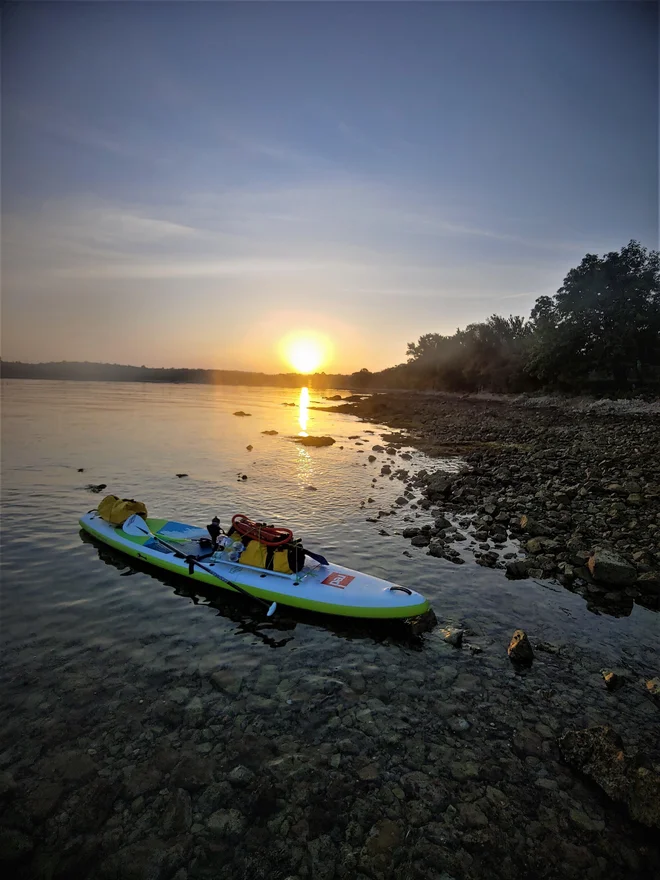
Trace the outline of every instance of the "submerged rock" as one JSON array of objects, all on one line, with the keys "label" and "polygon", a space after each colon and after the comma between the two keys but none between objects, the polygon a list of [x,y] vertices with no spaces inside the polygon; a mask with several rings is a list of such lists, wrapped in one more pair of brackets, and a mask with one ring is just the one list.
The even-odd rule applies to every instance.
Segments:
[{"label": "submerged rock", "polygon": [[261,433],[265,435],[273,436],[278,435],[278,431],[274,430],[265,430],[261,432]]},{"label": "submerged rock", "polygon": [[186,473],[177,473],[176,476],[178,478],[183,478],[188,477],[188,474]]},{"label": "submerged rock", "polygon": [[646,687],[648,695],[660,706],[660,678],[653,678],[646,681]]},{"label": "submerged rock", "polygon": [[530,665],[533,661],[534,655],[531,644],[526,634],[523,630],[519,629],[514,632],[507,650],[508,655],[512,662],[521,665]]},{"label": "submerged rock", "polygon": [[336,442],[334,438],[327,436],[311,436],[293,438],[295,442],[305,446],[319,447],[332,445]]},{"label": "submerged rock", "polygon": [[463,629],[452,627],[448,627],[442,630],[444,641],[453,646],[458,648],[462,645],[464,633]]},{"label": "submerged rock", "polygon": [[107,484],[87,484],[86,489],[92,493],[97,494],[107,488]]},{"label": "submerged rock", "polygon": [[631,676],[627,669],[612,669],[614,670],[605,669],[601,670],[607,689],[611,691],[615,691],[621,688],[625,684],[630,681]]},{"label": "submerged rock", "polygon": [[245,417],[251,416],[251,414],[243,411],[238,411],[233,413],[234,416]]},{"label": "submerged rock", "polygon": [[589,777],[613,800],[625,804],[632,818],[648,826],[660,829],[660,768],[656,766],[644,767],[636,755],[626,755],[621,737],[610,727],[606,725],[563,733],[559,740],[559,748],[564,759],[575,769]]}]

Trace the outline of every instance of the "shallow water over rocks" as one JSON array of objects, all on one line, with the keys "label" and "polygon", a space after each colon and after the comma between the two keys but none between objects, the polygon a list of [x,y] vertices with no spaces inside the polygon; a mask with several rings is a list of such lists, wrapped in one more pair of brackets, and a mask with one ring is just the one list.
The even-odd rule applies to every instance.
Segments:
[{"label": "shallow water over rocks", "polygon": [[[416,498],[401,506],[402,481],[380,473],[384,464],[401,467],[400,455],[368,454],[390,430],[343,415],[309,410],[298,393],[284,390],[8,381],[3,384],[3,699],[0,751],[0,857],[17,877],[187,878],[312,878],[657,877],[660,858],[653,834],[562,761],[556,740],[565,729],[610,723],[630,748],[654,755],[660,711],[643,684],[660,671],[659,617],[638,605],[625,619],[590,613],[582,599],[550,581],[508,581],[502,571],[432,557],[400,536]],[[110,491],[144,500],[150,510],[205,524],[216,511],[224,522],[236,510],[291,526],[309,546],[350,565],[415,587],[430,598],[441,626],[417,638],[401,627],[375,626],[279,611],[270,621],[248,603],[223,593],[191,594],[185,581],[152,574],[78,533],[77,517],[97,502],[84,486],[103,482]],[[531,668],[515,667],[506,654],[511,635],[521,626],[535,649]],[[456,467],[403,447],[405,468]],[[303,427],[310,434],[336,438],[331,448],[305,448],[291,442]],[[601,669],[617,666],[631,673],[622,688],[608,690]],[[464,630],[459,648],[444,640],[448,627]]]}]

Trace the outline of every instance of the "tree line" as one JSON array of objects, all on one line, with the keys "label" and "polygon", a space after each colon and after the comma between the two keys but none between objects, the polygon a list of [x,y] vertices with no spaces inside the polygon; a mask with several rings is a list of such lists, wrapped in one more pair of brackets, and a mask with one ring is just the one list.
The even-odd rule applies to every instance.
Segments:
[{"label": "tree line", "polygon": [[587,254],[578,267],[570,270],[556,294],[538,298],[529,318],[495,315],[448,336],[429,332],[407,346],[407,362],[375,374],[363,369],[351,376],[351,385],[362,388],[406,388],[468,392],[487,390],[498,392],[520,392],[547,389],[567,391],[603,391],[660,390],[660,253],[644,248],[633,239],[627,246],[602,256]]}]

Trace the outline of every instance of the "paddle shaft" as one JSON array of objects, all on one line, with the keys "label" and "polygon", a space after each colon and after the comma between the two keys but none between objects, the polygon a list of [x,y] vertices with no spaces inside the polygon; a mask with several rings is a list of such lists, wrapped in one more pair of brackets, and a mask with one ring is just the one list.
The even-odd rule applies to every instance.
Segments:
[{"label": "paddle shaft", "polygon": [[269,608],[269,617],[273,612],[275,603],[270,604],[266,601],[254,595],[247,590],[220,575],[212,569],[197,560],[192,556],[186,554],[163,539],[153,533],[145,523],[144,526],[150,536],[181,558],[188,560],[204,571],[214,576],[238,592],[253,600],[265,605]]}]

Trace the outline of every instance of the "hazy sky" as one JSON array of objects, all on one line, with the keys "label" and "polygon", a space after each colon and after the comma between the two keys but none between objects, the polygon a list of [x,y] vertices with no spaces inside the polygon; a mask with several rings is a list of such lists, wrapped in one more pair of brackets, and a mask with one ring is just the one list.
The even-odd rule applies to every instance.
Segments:
[{"label": "hazy sky", "polygon": [[336,351],[326,370],[379,369],[405,360],[406,343],[429,331],[448,332],[494,313],[527,315],[537,295],[553,293],[586,252],[618,249],[631,238],[658,247],[658,121],[657,4],[630,2],[527,2],[350,3],[19,3],[5,8],[2,41],[3,358],[33,360],[81,359],[151,365],[281,370],[276,341],[296,329],[312,328],[331,337]]}]

